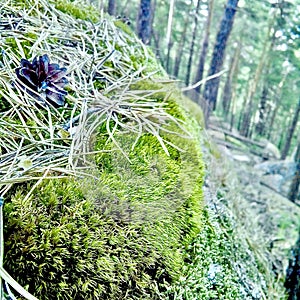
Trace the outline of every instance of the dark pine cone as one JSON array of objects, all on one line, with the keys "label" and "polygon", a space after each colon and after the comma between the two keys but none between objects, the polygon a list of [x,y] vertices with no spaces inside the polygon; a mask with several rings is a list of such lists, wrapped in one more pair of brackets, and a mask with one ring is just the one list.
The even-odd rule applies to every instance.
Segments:
[{"label": "dark pine cone", "polygon": [[64,77],[66,73],[67,69],[65,68],[60,68],[59,65],[54,63],[50,64],[49,56],[46,54],[42,55],[33,59],[32,63],[25,59],[21,59],[21,67],[16,68],[16,73],[18,78],[21,82],[20,85],[27,93],[31,95],[44,105],[50,104],[56,107],[64,106],[65,102],[65,97],[68,93],[63,88],[68,84],[68,80]]}]

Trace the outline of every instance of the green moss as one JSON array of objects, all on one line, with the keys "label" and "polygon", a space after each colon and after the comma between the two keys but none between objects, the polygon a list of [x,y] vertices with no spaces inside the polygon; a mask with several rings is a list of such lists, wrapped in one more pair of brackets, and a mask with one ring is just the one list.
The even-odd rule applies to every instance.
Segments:
[{"label": "green moss", "polygon": [[[201,213],[201,203],[203,171],[199,155],[193,141],[175,136],[168,136],[170,141],[187,151],[182,153],[168,145],[169,157],[164,151],[156,138],[148,134],[144,134],[139,140],[133,151],[129,149],[134,141],[135,137],[123,136],[116,137],[119,144],[124,150],[129,150],[129,161],[119,151],[109,155],[105,153],[96,158],[102,171],[101,178],[107,190],[106,194],[114,199],[118,199],[118,205],[112,201],[114,207],[108,207],[106,202],[105,207],[108,212],[125,221],[129,220],[138,223],[144,223],[146,231],[152,238],[152,242],[160,252],[165,253],[164,260],[168,272],[173,279],[177,277],[183,265],[184,258],[182,250],[198,233],[200,228],[199,217]],[[112,147],[111,143],[107,143],[103,137],[98,142],[97,148],[108,151]]]},{"label": "green moss", "polygon": [[133,32],[127,24],[126,24],[121,20],[115,20],[114,23],[116,27],[120,29],[124,32],[128,34],[129,36],[134,37],[134,33]]},{"label": "green moss", "polygon": [[[34,182],[13,187],[7,197],[4,208],[5,220],[5,267],[14,278],[40,299],[162,299],[161,293],[179,279],[186,260],[185,250],[198,235],[202,227],[202,201],[203,165],[194,122],[185,110],[178,103],[182,97],[179,91],[174,92],[174,85],[143,80],[130,87],[134,89],[145,90],[145,94],[150,90],[158,90],[152,96],[153,100],[160,102],[166,101],[166,109],[172,115],[185,122],[182,126],[192,132],[191,136],[181,137],[185,132],[174,123],[168,124],[168,129],[179,134],[161,133],[164,140],[179,147],[182,151],[166,143],[168,156],[155,136],[143,132],[136,144],[137,135],[131,133],[115,132],[114,139],[127,155],[128,159],[117,148],[115,142],[111,141],[105,127],[99,128],[95,149],[105,151],[91,158],[94,163],[90,167],[91,177],[44,180],[31,192]],[[98,15],[94,8],[77,4],[71,1],[56,1],[54,7],[79,19],[98,21]],[[127,53],[136,69],[146,66],[144,73],[149,73],[160,68],[151,50],[145,55],[142,47],[138,47],[138,54]],[[111,78],[119,78],[121,74],[110,60],[105,65],[111,67]],[[44,138],[49,138],[40,131],[28,120],[28,129]],[[8,47],[16,48],[20,47],[13,40],[7,39]],[[30,49],[31,43],[21,46],[19,53]],[[129,52],[128,48],[116,45],[116,50]],[[155,76],[164,75],[165,71],[161,70]],[[134,45],[135,39],[127,42]],[[12,120],[11,127],[15,124]]]},{"label": "green moss", "polygon": [[[167,145],[170,155],[167,155],[156,138],[149,134],[143,134],[133,150],[131,149],[136,136],[120,133],[115,135],[115,139],[128,155],[130,162],[120,151],[111,151],[114,147],[103,128],[98,135],[96,149],[109,150],[95,157],[97,166],[90,172],[98,177],[96,181],[91,178],[46,181],[36,189],[28,199],[24,201],[24,196],[30,187],[20,189],[5,206],[6,232],[6,251],[5,264],[10,273],[40,299],[62,299],[67,296],[73,299],[159,299],[157,287],[162,291],[169,285],[179,279],[185,260],[185,250],[199,233],[201,226],[203,170],[199,150],[194,140],[168,134],[163,137],[182,148],[183,153]],[[177,105],[173,104],[174,111]]]},{"label": "green moss", "polygon": [[[212,224],[208,213],[204,211],[202,215],[202,228],[201,232],[194,241],[189,246],[187,250],[187,264],[185,270],[182,272],[180,280],[168,291],[167,296],[170,299],[185,299],[196,300],[201,299],[205,300],[218,299],[226,300],[237,299],[247,299],[247,293],[242,291],[236,265],[236,261],[241,261],[240,254],[244,253],[246,255],[241,259],[251,261],[242,248],[238,241],[231,240],[230,228],[229,227],[227,233],[216,230],[216,226]],[[244,270],[247,274],[250,270]]]},{"label": "green moss", "polygon": [[99,21],[99,14],[94,6],[86,4],[84,4],[81,2],[74,2],[70,0],[56,0],[58,1],[53,1],[55,8],[74,17],[78,19],[87,20],[91,20],[89,21],[95,22]]},{"label": "green moss", "polygon": [[[6,239],[6,251],[5,264],[10,273],[22,284],[27,286],[30,291],[41,299],[62,299],[67,296],[74,299],[126,299],[125,294],[132,299],[155,299],[157,295],[157,287],[178,279],[184,264],[184,249],[199,232],[200,225],[199,218],[201,211],[201,185],[202,175],[198,155],[193,148],[188,147],[194,155],[183,154],[175,150],[169,158],[154,137],[146,134],[140,140],[136,147],[130,154],[131,163],[119,152],[112,152],[108,163],[102,162],[100,175],[96,185],[94,179],[86,178],[75,181],[71,179],[46,181],[35,190],[28,199],[24,199],[24,185],[5,206]],[[133,143],[131,138],[120,136],[119,141],[123,147],[129,146]]]},{"label": "green moss", "polygon": [[123,226],[112,218],[104,217],[95,206],[94,201],[86,199],[80,190],[77,183],[69,179],[68,181],[62,180],[55,180],[46,182],[33,192],[30,198],[24,200],[23,189],[17,192],[10,203],[6,203],[5,208],[6,229],[5,233],[6,241],[6,249],[5,266],[14,277],[40,299],[118,299],[123,298],[125,294],[142,295],[141,299],[153,299],[155,288],[155,281],[159,282],[164,277],[163,262],[161,255],[136,226],[127,225]]}]

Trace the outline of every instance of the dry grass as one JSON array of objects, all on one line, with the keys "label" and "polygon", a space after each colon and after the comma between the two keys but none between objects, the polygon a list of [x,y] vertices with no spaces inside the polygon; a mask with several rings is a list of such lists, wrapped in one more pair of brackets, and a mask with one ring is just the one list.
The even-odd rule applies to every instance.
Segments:
[{"label": "dry grass", "polygon": [[[90,162],[84,158],[93,151],[91,142],[99,127],[104,126],[117,149],[125,153],[113,136],[116,131],[136,134],[137,139],[133,147],[143,132],[149,132],[155,136],[167,153],[166,141],[161,137],[161,132],[173,132],[167,128],[169,123],[175,123],[181,128],[181,122],[166,112],[166,101],[157,101],[154,96],[160,91],[138,90],[130,90],[131,85],[152,76],[145,70],[149,56],[146,48],[135,38],[117,30],[112,21],[104,19],[95,24],[88,21],[79,21],[57,10],[45,1],[39,0],[29,9],[18,10],[8,2],[1,5],[1,30],[0,46],[2,53],[0,73],[0,96],[7,102],[6,109],[0,114],[0,182],[0,195],[4,194],[12,184],[46,176],[61,176],[84,172],[84,165]],[[42,108],[36,105],[36,100],[30,95],[22,92],[14,70],[19,66],[21,58],[32,60],[36,55],[49,54],[51,62],[55,62],[68,68],[69,91],[66,108],[57,110],[52,107]],[[143,58],[143,65],[137,62]]]}]

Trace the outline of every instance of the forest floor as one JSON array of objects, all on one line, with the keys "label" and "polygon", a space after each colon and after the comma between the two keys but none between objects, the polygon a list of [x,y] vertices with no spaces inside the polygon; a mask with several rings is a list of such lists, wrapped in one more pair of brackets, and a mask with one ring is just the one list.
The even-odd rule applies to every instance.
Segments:
[{"label": "forest floor", "polygon": [[240,219],[244,218],[244,225],[251,237],[253,243],[264,247],[270,255],[270,260],[272,261],[273,269],[279,278],[284,278],[289,258],[291,254],[291,249],[296,243],[299,234],[300,222],[300,205],[293,203],[283,194],[276,191],[269,185],[273,178],[263,175],[255,166],[263,161],[262,157],[238,149],[225,146],[218,132],[214,132],[210,135],[213,144],[217,146],[221,156],[215,160],[211,160],[208,167],[212,170],[210,176],[209,188],[212,188],[218,193],[224,189],[229,202],[231,197],[232,202],[229,206],[233,209]]}]

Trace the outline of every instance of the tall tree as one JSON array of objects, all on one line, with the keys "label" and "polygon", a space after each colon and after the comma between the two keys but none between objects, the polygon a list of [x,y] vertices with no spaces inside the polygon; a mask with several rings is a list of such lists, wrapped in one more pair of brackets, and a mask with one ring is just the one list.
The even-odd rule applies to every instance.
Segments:
[{"label": "tall tree", "polygon": [[[298,144],[295,156],[295,162],[297,165],[297,169],[293,178],[288,195],[289,200],[290,200],[293,202],[295,202],[297,198],[299,192],[300,178],[300,141],[298,138]],[[299,286],[300,288],[300,284],[299,282]]]},{"label": "tall tree", "polygon": [[[233,26],[234,19],[238,4],[239,0],[228,0],[220,26],[216,39],[216,42],[214,47],[213,54],[210,66],[209,76],[217,73],[222,69],[223,63],[227,41]],[[208,108],[206,112],[205,112],[207,120],[211,110],[214,110],[216,106],[217,97],[220,79],[219,76],[215,78],[206,82],[204,89],[204,98],[208,103]]]},{"label": "tall tree", "polygon": [[[260,98],[259,111],[259,118],[258,123],[257,123],[255,128],[256,132],[260,135],[263,135],[265,131],[266,120],[267,114],[267,104],[269,89],[268,82],[266,79],[263,86],[262,93]],[[267,75],[269,72],[269,67],[268,70]]]},{"label": "tall tree", "polygon": [[185,82],[187,86],[189,84],[191,72],[192,64],[193,57],[195,44],[197,31],[198,26],[199,10],[201,0],[197,0],[196,10],[195,11],[194,24],[192,36],[192,39],[190,47],[189,57],[187,67],[186,79]]},{"label": "tall tree", "polygon": [[[252,116],[255,111],[253,104],[254,98],[261,75],[267,59],[273,47],[275,39],[275,34],[273,26],[275,19],[275,10],[270,20],[266,36],[259,61],[256,69],[254,77],[251,81],[247,92],[245,109],[244,110],[244,114],[241,127],[239,132],[244,136],[248,136],[250,131],[251,121]],[[270,35],[273,30],[273,33],[270,40]]]},{"label": "tall tree", "polygon": [[141,0],[140,3],[138,18],[137,23],[137,32],[139,37],[142,40],[144,44],[149,44],[150,42],[152,29],[151,31],[152,12],[151,7],[151,0]]},{"label": "tall tree", "polygon": [[292,139],[297,125],[299,119],[300,109],[300,98],[299,98],[297,107],[296,107],[294,116],[292,122],[292,123],[288,131],[287,137],[286,140],[285,145],[282,152],[281,159],[285,159],[287,155],[290,148]]},{"label": "tall tree", "polygon": [[[179,41],[177,49],[176,54],[173,72],[174,77],[177,78],[179,74],[180,67],[181,61],[183,57],[184,47],[186,43],[187,37],[187,32],[188,26],[190,22],[190,14],[189,16],[190,8],[186,13],[184,21],[183,31],[181,32]],[[192,5],[193,1],[191,0],[190,4],[189,5],[189,9]]]},{"label": "tall tree", "polygon": [[167,50],[166,68],[169,73],[170,73],[169,67],[170,59],[170,53],[172,45],[172,40],[171,35],[173,19],[174,8],[174,4],[175,0],[170,0],[169,10],[168,21],[166,38]]},{"label": "tall tree", "polygon": [[241,51],[241,44],[242,43],[238,42],[232,58],[231,58],[229,71],[227,77],[224,88],[223,93],[222,102],[223,110],[226,120],[228,117],[229,111],[230,109],[232,96],[233,92],[232,87],[233,80],[236,74],[238,69],[238,65],[240,57]]},{"label": "tall tree", "polygon": [[292,252],[293,256],[289,261],[289,265],[288,265],[286,278],[285,282],[285,286],[288,292],[288,300],[299,300],[300,298],[300,234],[299,232],[299,237],[297,242]]},{"label": "tall tree", "polygon": [[116,1],[114,0],[109,0],[108,3],[108,8],[107,10],[108,14],[113,15],[115,15],[116,11]]},{"label": "tall tree", "polygon": [[[210,0],[208,4],[208,15],[205,27],[205,32],[203,40],[201,52],[196,74],[195,79],[195,83],[201,81],[203,77],[204,67],[205,62],[208,49],[210,32],[212,17],[213,8],[214,4],[214,0]],[[201,85],[200,85],[195,88],[195,91],[199,94],[201,90]]]}]

